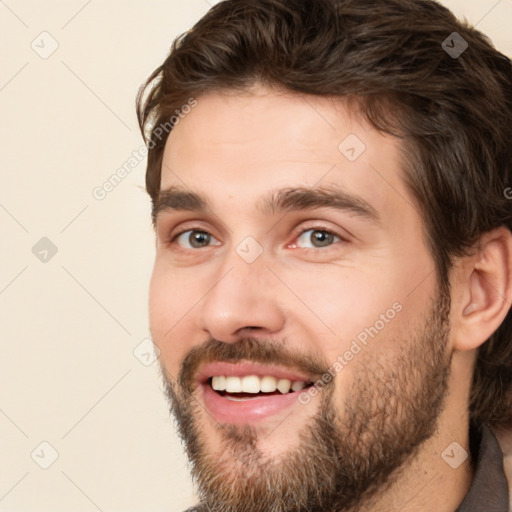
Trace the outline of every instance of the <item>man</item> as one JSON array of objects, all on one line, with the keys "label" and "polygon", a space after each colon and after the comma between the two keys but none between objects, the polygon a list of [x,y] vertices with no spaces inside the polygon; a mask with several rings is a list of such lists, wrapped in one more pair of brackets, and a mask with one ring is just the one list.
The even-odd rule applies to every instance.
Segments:
[{"label": "man", "polygon": [[447,9],[431,0],[227,0],[216,5],[186,34],[176,40],[166,61],[150,77],[138,96],[139,121],[149,147],[146,185],[152,200],[156,240],[156,258],[150,289],[150,322],[153,339],[159,350],[163,378],[201,500],[197,510],[225,512],[332,511],[507,512],[510,499],[497,435],[506,440],[512,421],[512,65],[478,30],[459,22]]}]

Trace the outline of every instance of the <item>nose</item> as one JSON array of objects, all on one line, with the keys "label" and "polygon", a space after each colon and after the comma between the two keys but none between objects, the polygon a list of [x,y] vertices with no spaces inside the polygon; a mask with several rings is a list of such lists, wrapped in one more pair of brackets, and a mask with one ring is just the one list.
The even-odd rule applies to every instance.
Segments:
[{"label": "nose", "polygon": [[205,331],[213,338],[227,343],[236,341],[244,336],[263,336],[272,334],[282,330],[285,322],[285,315],[279,300],[279,295],[276,291],[278,284],[275,277],[267,267],[263,255],[251,263],[247,263],[233,250],[229,257],[225,258],[222,265],[217,268],[209,284],[209,290],[200,304],[200,309],[198,319],[200,328]]}]

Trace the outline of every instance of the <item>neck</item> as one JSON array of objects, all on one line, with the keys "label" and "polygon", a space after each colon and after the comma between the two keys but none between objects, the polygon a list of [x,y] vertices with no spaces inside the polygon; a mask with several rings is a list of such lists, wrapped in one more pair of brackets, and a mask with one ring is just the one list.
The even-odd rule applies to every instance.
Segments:
[{"label": "neck", "polygon": [[459,456],[460,447],[445,451],[455,440],[469,454],[469,438],[466,431],[449,436],[443,436],[439,433],[425,442],[419,454],[411,461],[400,469],[385,493],[374,496],[372,500],[361,508],[357,512],[413,512],[454,512],[463,500],[470,488],[473,477],[473,468],[469,458],[457,468],[453,469],[440,455],[444,452],[447,459],[451,458],[451,462],[456,461]]},{"label": "neck", "polygon": [[[467,408],[469,397],[469,386],[463,384],[471,374],[463,375],[472,370],[464,360],[469,356],[457,354],[453,359],[451,380],[443,411],[438,419],[436,433],[423,444],[416,455],[392,475],[389,484],[385,490],[372,496],[365,504],[350,512],[446,512],[454,512],[461,503],[468,492],[474,475],[474,463],[471,459],[469,440],[469,414]],[[463,462],[464,451],[469,455]]]}]

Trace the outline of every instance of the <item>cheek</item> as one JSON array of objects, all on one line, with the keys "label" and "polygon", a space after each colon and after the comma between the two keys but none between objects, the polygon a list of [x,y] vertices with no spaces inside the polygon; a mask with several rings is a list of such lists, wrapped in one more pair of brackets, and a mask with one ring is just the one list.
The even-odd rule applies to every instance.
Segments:
[{"label": "cheek", "polygon": [[[330,340],[324,347],[326,351],[339,353],[352,338],[365,328],[375,323],[380,314],[391,308],[397,297],[396,291],[385,286],[380,286],[378,277],[362,269],[350,268],[339,268],[335,272],[318,270],[301,274],[312,276],[308,279],[294,280],[290,275],[288,279],[297,283],[294,287],[295,293],[308,308],[307,315],[301,315],[303,324],[307,319],[311,330],[319,335],[325,333]],[[300,310],[305,308],[301,305]]]},{"label": "cheek", "polygon": [[172,318],[172,312],[174,308],[173,300],[173,296],[168,287],[171,278],[163,272],[156,262],[155,264],[150,282],[149,293],[149,314],[151,330],[154,342],[159,346],[162,337],[171,324]]},{"label": "cheek", "polygon": [[[288,282],[295,282],[294,291],[308,307],[307,311],[302,304],[296,311],[304,312],[297,316],[296,312],[291,314],[302,326],[303,332],[309,331],[309,339],[316,339],[327,362],[331,365],[338,361],[338,357],[347,354],[348,366],[354,367],[362,352],[369,352],[370,345],[378,350],[383,350],[386,345],[403,336],[403,330],[415,325],[424,312],[434,291],[435,284],[431,275],[411,294],[414,278],[418,273],[418,269],[413,266],[402,265],[399,261],[392,261],[386,265],[381,260],[375,264],[358,267],[317,270],[312,278],[293,279],[292,275],[287,276]],[[353,343],[358,342],[361,350]],[[303,272],[302,276],[309,274]]]},{"label": "cheek", "polygon": [[188,280],[181,278],[181,272],[170,272],[157,262],[153,270],[149,290],[149,317],[150,329],[153,341],[160,351],[164,366],[175,376],[177,366],[184,354],[185,350],[183,341],[190,337],[190,324],[192,317],[191,310],[198,299],[198,290],[186,285]]},{"label": "cheek", "polygon": [[173,268],[161,260],[157,260],[154,266],[150,282],[149,293],[149,308],[150,320],[153,327],[160,333],[162,327],[166,327],[165,332],[187,314],[197,301],[201,290],[198,289],[198,277],[188,272],[178,269]]}]

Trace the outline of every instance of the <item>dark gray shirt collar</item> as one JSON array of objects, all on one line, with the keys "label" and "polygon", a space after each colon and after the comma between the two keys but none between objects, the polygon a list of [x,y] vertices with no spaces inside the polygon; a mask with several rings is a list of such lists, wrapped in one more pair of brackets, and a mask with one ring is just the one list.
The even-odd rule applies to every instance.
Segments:
[{"label": "dark gray shirt collar", "polygon": [[476,462],[473,481],[469,490],[463,501],[455,512],[509,512],[509,499],[508,484],[505,475],[503,464],[503,454],[496,438],[494,434],[489,427],[484,425],[481,432],[470,431],[470,435],[482,437],[477,448]]}]

